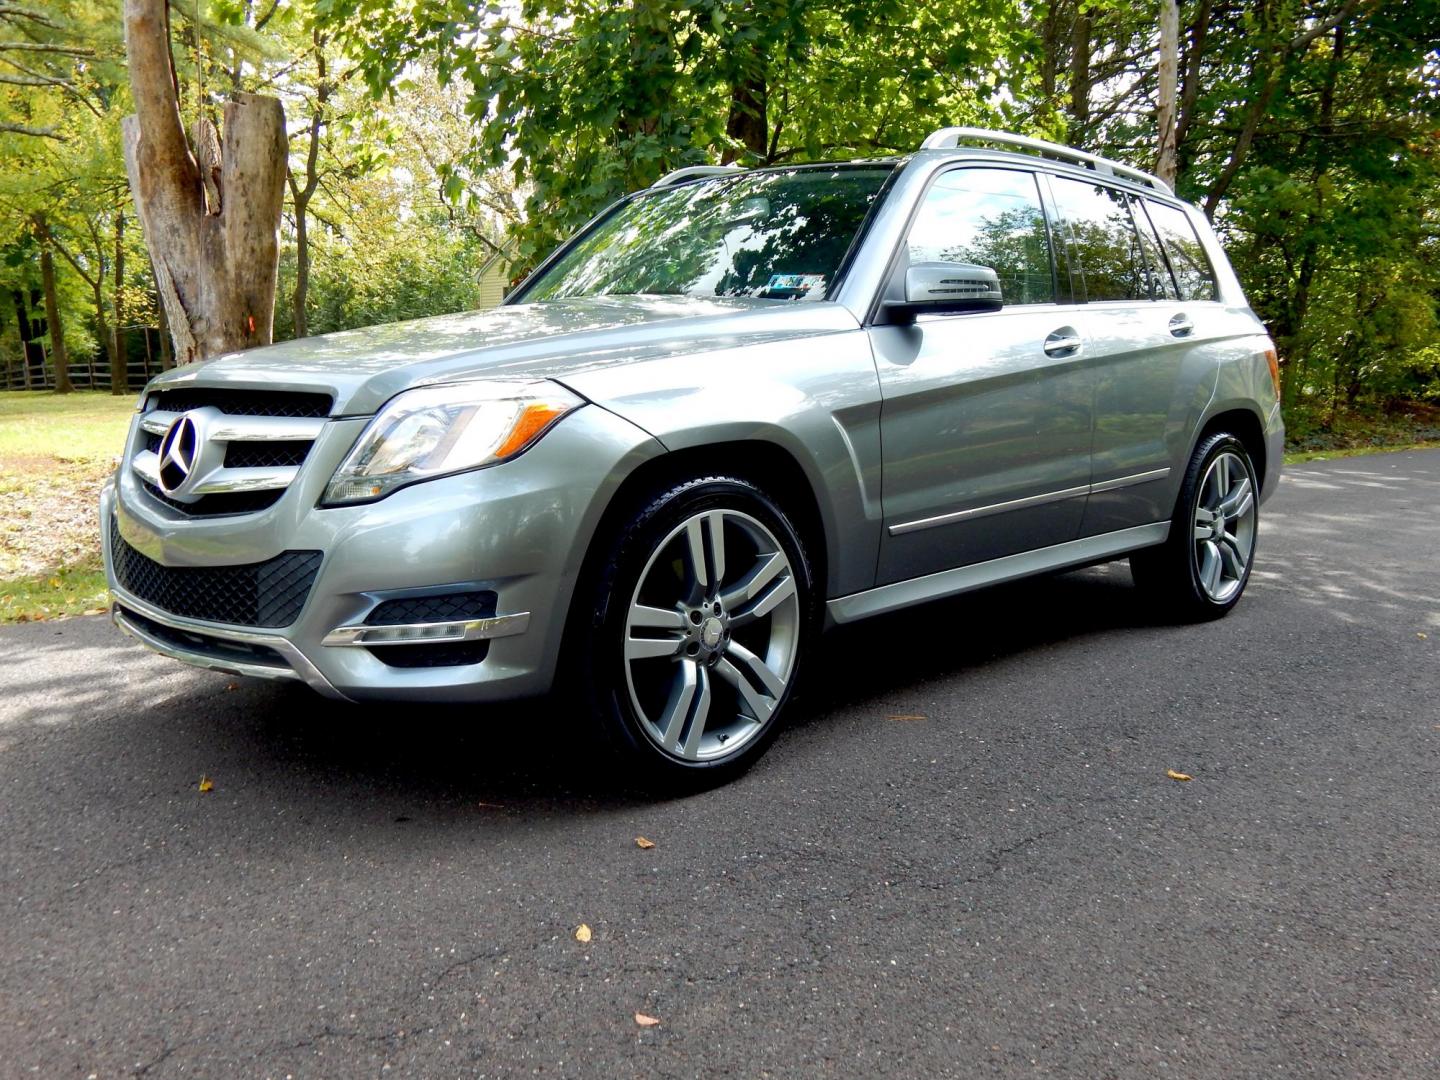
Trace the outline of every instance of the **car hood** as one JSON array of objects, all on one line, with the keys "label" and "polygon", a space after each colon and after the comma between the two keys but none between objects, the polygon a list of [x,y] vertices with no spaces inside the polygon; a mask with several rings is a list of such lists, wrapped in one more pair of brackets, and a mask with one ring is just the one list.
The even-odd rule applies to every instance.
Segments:
[{"label": "car hood", "polygon": [[788,338],[854,330],[858,324],[851,312],[835,303],[796,303],[730,298],[705,299],[657,296],[621,296],[564,300],[456,314],[339,332],[232,353],[163,374],[150,385],[153,390],[192,385],[322,392],[334,397],[333,415],[368,415],[396,393],[419,386],[472,379],[555,379],[560,381],[597,368]]}]

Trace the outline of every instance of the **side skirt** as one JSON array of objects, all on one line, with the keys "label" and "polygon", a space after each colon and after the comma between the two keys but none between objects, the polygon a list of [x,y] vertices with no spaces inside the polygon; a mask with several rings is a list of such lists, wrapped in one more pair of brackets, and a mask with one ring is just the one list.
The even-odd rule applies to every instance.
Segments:
[{"label": "side skirt", "polygon": [[922,603],[1050,571],[1092,563],[1165,542],[1170,532],[1170,522],[1166,521],[1129,528],[935,573],[886,585],[827,601],[827,623],[843,624]]}]

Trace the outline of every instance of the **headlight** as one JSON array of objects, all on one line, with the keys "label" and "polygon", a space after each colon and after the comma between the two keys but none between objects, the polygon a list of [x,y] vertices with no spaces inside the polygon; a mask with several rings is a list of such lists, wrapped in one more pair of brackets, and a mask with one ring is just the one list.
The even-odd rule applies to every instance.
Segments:
[{"label": "headlight", "polygon": [[329,482],[321,505],[335,506],[376,500],[411,483],[498,463],[522,452],[564,415],[583,404],[583,400],[553,382],[527,384],[497,383],[454,384],[417,389],[394,396],[375,416]]}]

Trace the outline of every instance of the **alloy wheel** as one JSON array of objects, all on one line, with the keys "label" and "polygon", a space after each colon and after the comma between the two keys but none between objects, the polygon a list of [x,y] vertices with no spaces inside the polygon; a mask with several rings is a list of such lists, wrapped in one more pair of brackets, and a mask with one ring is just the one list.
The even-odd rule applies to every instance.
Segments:
[{"label": "alloy wheel", "polygon": [[1193,518],[1194,555],[1197,580],[1207,596],[1216,603],[1226,603],[1244,584],[1255,545],[1257,512],[1252,474],[1245,461],[1235,451],[1225,450],[1212,460],[1199,487]]},{"label": "alloy wheel", "polygon": [[801,604],[793,567],[780,542],[764,523],[740,511],[718,508],[694,513],[673,529],[653,550],[640,575],[626,614],[623,659],[630,703],[645,735],[665,753],[688,761],[712,761],[736,754],[762,733],[783,698],[794,672],[801,634]]}]

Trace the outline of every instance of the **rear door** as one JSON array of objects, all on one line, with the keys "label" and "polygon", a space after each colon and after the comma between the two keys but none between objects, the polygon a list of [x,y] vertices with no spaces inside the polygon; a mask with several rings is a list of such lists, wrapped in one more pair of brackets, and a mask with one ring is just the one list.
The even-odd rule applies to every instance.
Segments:
[{"label": "rear door", "polygon": [[889,283],[887,296],[901,296],[908,261],[942,260],[992,266],[1001,282],[1005,306],[999,311],[920,316],[913,325],[878,325],[870,328],[882,390],[883,493],[885,522],[877,585],[1075,539],[1079,531],[1089,482],[1093,387],[1068,288],[1060,289],[1052,256],[1052,239],[1034,171],[961,165],[938,175],[923,198]]},{"label": "rear door", "polygon": [[1206,347],[1220,331],[1219,319],[1210,317],[1203,302],[1183,302],[1141,198],[1107,184],[1055,175],[1049,178],[1068,241],[1071,272],[1082,280],[1086,303],[1079,318],[1088,345],[1095,378],[1095,427],[1092,454],[1092,488],[1080,535],[1093,535],[1166,519],[1170,514],[1195,421],[1212,395],[1219,367],[1213,351]]}]

